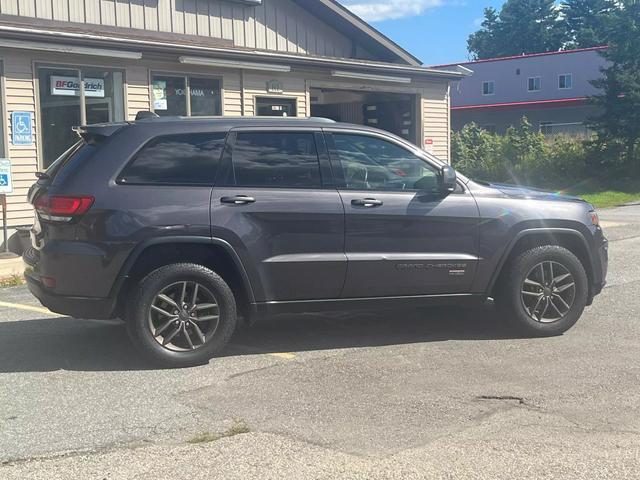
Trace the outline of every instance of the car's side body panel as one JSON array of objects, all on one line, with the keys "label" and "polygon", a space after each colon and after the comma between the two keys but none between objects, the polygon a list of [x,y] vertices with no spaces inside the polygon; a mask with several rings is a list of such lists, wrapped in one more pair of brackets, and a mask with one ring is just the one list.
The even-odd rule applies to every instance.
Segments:
[{"label": "car's side body panel", "polygon": [[[403,295],[419,295],[469,292],[473,281],[478,261],[477,252],[478,211],[473,197],[467,193],[458,193],[443,197],[422,197],[417,192],[346,191],[340,190],[345,205],[346,253],[349,263],[347,279],[342,296],[346,298]],[[382,202],[380,206],[369,208],[352,205],[352,200],[373,196]]]},{"label": "car's side body panel", "polygon": [[[344,213],[339,195],[335,190],[251,189],[244,187],[214,187],[211,203],[212,236],[226,240],[237,250],[244,263],[251,266],[252,282],[261,285],[256,301],[332,298],[338,297],[342,289],[347,266],[344,251]],[[221,198],[249,194],[256,201],[249,204],[230,205],[220,202]]]}]

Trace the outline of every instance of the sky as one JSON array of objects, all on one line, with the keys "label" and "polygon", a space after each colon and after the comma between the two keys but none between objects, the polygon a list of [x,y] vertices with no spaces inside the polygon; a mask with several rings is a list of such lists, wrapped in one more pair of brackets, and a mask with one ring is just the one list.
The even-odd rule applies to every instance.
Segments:
[{"label": "sky", "polygon": [[444,64],[468,60],[466,43],[469,35],[480,28],[485,7],[492,6],[498,9],[505,0],[338,0],[344,5],[409,52],[418,58],[426,65]]}]

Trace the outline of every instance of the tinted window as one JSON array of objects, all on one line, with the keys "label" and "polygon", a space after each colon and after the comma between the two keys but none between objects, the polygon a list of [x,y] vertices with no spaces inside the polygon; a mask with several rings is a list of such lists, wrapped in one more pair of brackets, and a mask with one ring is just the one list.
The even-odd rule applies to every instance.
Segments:
[{"label": "tinted window", "polygon": [[249,132],[245,133],[239,132],[233,148],[233,155],[232,184],[239,186],[298,188],[320,188],[321,182],[317,152],[313,133],[305,133]]},{"label": "tinted window", "polygon": [[92,156],[99,148],[98,142],[90,144],[80,141],[71,147],[66,151],[47,168],[45,172],[51,181],[59,175],[69,169],[73,169],[73,165],[79,165]]},{"label": "tinted window", "polygon": [[225,142],[225,133],[204,133],[198,134],[169,135],[156,138],[146,145],[137,155],[121,176],[120,181],[124,183],[139,184],[170,184],[213,185],[219,161]]},{"label": "tinted window", "polygon": [[436,169],[408,150],[388,141],[375,137],[363,135],[339,134],[333,134],[332,160],[337,159],[344,176],[345,183],[344,188],[352,190],[429,191],[438,191],[438,178]]}]

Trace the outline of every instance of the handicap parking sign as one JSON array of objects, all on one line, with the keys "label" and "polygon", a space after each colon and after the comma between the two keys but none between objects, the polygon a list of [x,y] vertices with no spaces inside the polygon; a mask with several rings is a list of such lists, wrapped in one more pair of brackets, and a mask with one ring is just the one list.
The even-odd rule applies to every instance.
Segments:
[{"label": "handicap parking sign", "polygon": [[12,141],[13,145],[32,145],[33,141],[32,128],[32,119],[31,112],[19,112],[17,111],[12,113]]},{"label": "handicap parking sign", "polygon": [[11,193],[12,191],[11,166],[11,163],[9,159],[0,158],[0,194],[5,193]]}]

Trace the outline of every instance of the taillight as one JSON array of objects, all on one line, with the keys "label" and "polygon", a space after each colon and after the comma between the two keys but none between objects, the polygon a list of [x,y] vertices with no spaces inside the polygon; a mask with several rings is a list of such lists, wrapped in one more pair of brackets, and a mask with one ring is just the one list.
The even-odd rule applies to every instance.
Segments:
[{"label": "taillight", "polygon": [[50,196],[45,194],[37,198],[34,203],[34,207],[43,219],[53,221],[67,222],[73,219],[81,216],[87,212],[94,203],[94,197],[90,196],[64,196],[54,195]]}]

